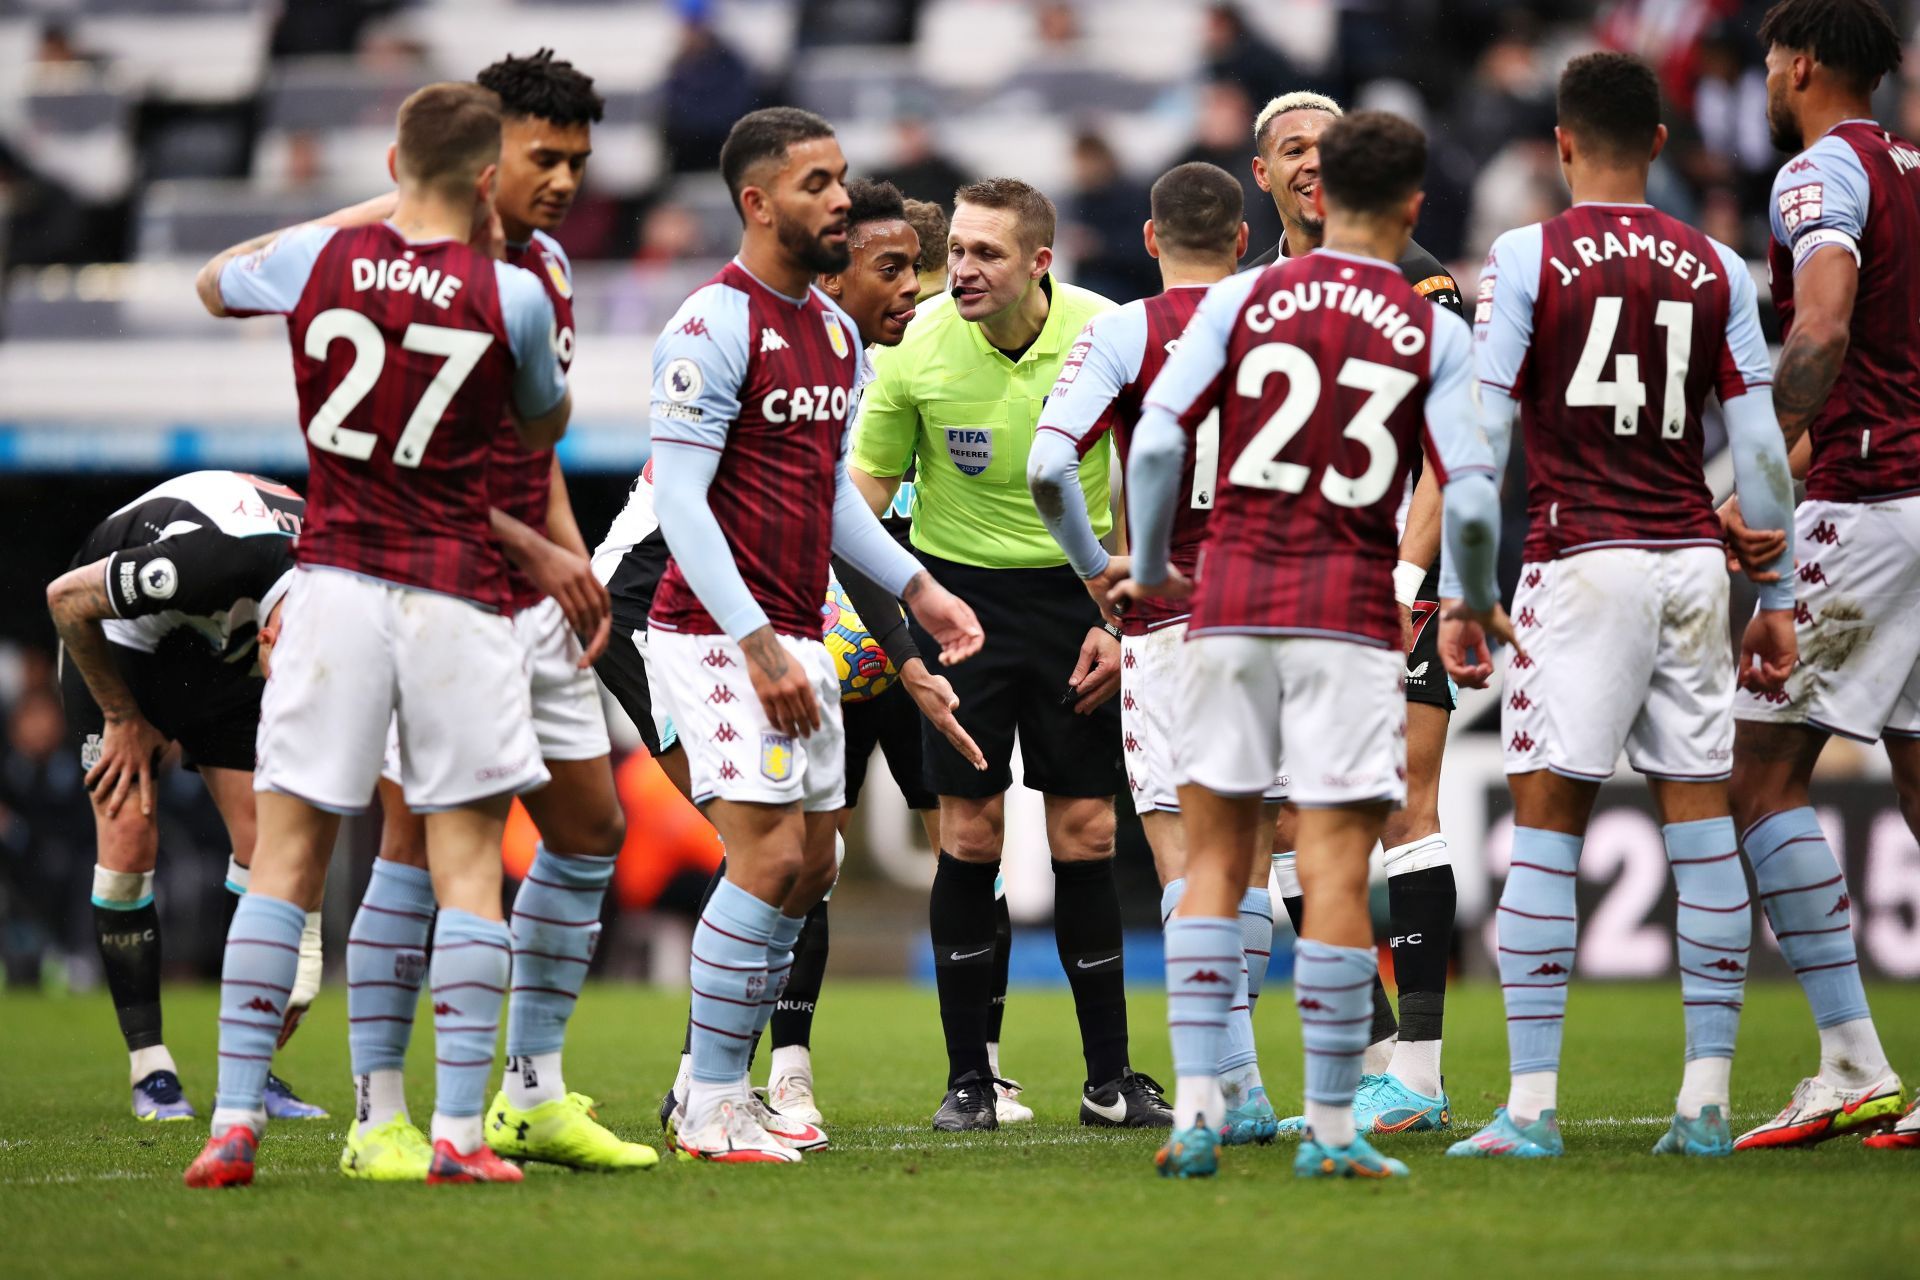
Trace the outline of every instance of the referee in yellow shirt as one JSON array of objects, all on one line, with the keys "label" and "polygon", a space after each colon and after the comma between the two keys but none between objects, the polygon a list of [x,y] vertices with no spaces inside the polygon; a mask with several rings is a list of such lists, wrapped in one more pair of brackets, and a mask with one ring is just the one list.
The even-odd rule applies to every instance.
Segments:
[{"label": "referee in yellow shirt", "polygon": [[[899,346],[877,354],[875,379],[865,390],[852,453],[853,476],[877,511],[886,508],[908,468],[918,465],[911,515],[911,544],[933,577],[976,609],[988,640],[978,655],[952,670],[938,668],[936,644],[921,644],[930,667],[949,678],[959,699],[958,718],[985,754],[987,768],[976,771],[941,735],[922,725],[927,785],[940,796],[942,843],[930,906],[931,937],[950,1068],[947,1092],[933,1126],[948,1131],[996,1128],[995,1067],[988,1054],[995,906],[1012,748],[1019,735],[1026,785],[1043,793],[1056,884],[1055,927],[1059,953],[1075,997],[1087,1072],[1079,1113],[1084,1124],[1121,1127],[1170,1127],[1172,1116],[1155,1083],[1129,1068],[1120,913],[1113,875],[1114,797],[1124,779],[1118,709],[1120,644],[1037,513],[1026,485],[1027,456],[1043,404],[1086,320],[1114,305],[1100,296],[1056,280],[1050,270],[1057,212],[1043,192],[1003,177],[970,184],[957,191],[948,244],[949,294],[922,307]],[[1079,469],[1087,506],[1101,535],[1110,530],[1109,453],[1105,443]]]}]

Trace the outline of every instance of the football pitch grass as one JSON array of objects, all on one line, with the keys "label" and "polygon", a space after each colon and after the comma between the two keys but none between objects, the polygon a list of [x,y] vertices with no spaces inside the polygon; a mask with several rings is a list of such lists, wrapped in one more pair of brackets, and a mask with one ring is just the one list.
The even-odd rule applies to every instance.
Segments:
[{"label": "football pitch grass", "polygon": [[[1680,1075],[1678,984],[1575,987],[1560,1102],[1567,1157],[1548,1162],[1444,1160],[1444,1145],[1476,1128],[1505,1096],[1505,1042],[1497,989],[1458,987],[1449,1000],[1447,1072],[1454,1108],[1453,1134],[1404,1135],[1381,1142],[1412,1165],[1412,1180],[1396,1185],[1296,1181],[1290,1142],[1227,1151],[1212,1182],[1163,1182],[1150,1166],[1159,1134],[1083,1130],[1075,1118],[1081,1067],[1067,994],[1016,990],[1010,998],[1002,1066],[1024,1082],[1038,1120],[992,1134],[947,1137],[928,1130],[944,1069],[932,991],[893,984],[829,981],[813,1038],[817,1080],[834,1147],[796,1167],[713,1167],[672,1160],[649,1173],[594,1177],[532,1165],[523,1186],[425,1187],[350,1183],[335,1171],[350,1102],[342,990],[331,986],[279,1061],[279,1069],[334,1119],[272,1126],[251,1190],[187,1191],[179,1175],[206,1137],[205,1121],[145,1126],[129,1116],[124,1057],[106,999],[0,995],[7,1068],[0,1094],[0,1274],[11,1276],[312,1276],[346,1280],[425,1276],[971,1277],[1359,1275],[1914,1275],[1920,1271],[1920,1152],[1872,1152],[1846,1137],[1809,1151],[1755,1153],[1713,1161],[1651,1158]],[[599,985],[584,995],[567,1052],[568,1085],[598,1098],[601,1119],[627,1136],[659,1144],[654,1107],[675,1066],[684,999],[678,994]],[[1816,1042],[1798,989],[1771,984],[1750,989],[1734,1078],[1736,1131],[1773,1113],[1815,1060]],[[212,988],[171,988],[166,1011],[170,1045],[203,1118],[211,1105],[215,998]],[[1298,1096],[1302,1060],[1286,983],[1271,983],[1257,1016],[1266,1082],[1283,1109]],[[1875,988],[1874,1010],[1896,1065],[1920,1078],[1920,985]],[[1131,1001],[1135,1065],[1171,1085],[1160,996],[1136,989]],[[409,1094],[421,1122],[431,1103],[431,1033],[420,1034],[410,1055]]]}]

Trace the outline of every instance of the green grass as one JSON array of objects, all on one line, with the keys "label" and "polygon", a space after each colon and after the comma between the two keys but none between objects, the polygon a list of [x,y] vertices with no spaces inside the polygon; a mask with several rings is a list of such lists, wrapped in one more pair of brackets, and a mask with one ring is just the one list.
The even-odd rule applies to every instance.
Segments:
[{"label": "green grass", "polygon": [[[1156,1136],[1085,1131],[1073,1121],[1081,1071],[1067,996],[1015,991],[1002,1065],[1028,1084],[1035,1125],[949,1140],[926,1129],[944,1069],[931,993],[890,984],[830,982],[815,1032],[815,1061],[834,1148],[796,1168],[724,1168],[667,1162],[651,1173],[607,1179],[532,1167],[523,1186],[439,1188],[350,1184],[334,1172],[344,1120],[275,1125],[262,1148],[259,1182],[249,1192],[187,1192],[178,1177],[205,1137],[204,1123],[141,1126],[127,1114],[124,1057],[104,998],[0,997],[7,1069],[0,1090],[0,1273],[12,1276],[315,1276],[369,1280],[405,1275],[573,1279],[595,1275],[1097,1277],[1155,1274],[1509,1275],[1680,1274],[1910,1275],[1920,1262],[1920,1154],[1872,1152],[1848,1138],[1805,1152],[1762,1153],[1713,1162],[1651,1159],[1680,1071],[1678,987],[1579,987],[1573,997],[1561,1101],[1567,1158],[1538,1164],[1441,1160],[1445,1134],[1387,1140],[1414,1167],[1411,1182],[1392,1186],[1295,1182],[1289,1144],[1227,1152],[1221,1176],[1209,1183],[1163,1183],[1150,1169]],[[630,1136],[655,1139],[654,1106],[676,1060],[682,1004],[678,995],[602,986],[585,996],[568,1051],[569,1084],[599,1097],[602,1118]],[[1770,1115],[1813,1059],[1814,1037],[1798,990],[1769,985],[1750,991],[1735,1083],[1737,1124]],[[1482,1122],[1504,1095],[1505,1043],[1496,990],[1468,987],[1451,997],[1447,1062],[1458,1135]],[[342,998],[331,989],[280,1060],[279,1070],[340,1118],[350,1113]],[[212,1086],[213,991],[171,990],[167,1025],[192,1098],[206,1109]],[[1297,1097],[1301,1056],[1284,985],[1276,985],[1259,1013],[1267,1080],[1277,1099]],[[1871,994],[1894,1060],[1920,1072],[1920,987],[1883,986]],[[1162,1000],[1146,990],[1133,994],[1136,1065],[1166,1080]],[[418,1113],[431,1104],[430,1065],[410,1079]]]}]

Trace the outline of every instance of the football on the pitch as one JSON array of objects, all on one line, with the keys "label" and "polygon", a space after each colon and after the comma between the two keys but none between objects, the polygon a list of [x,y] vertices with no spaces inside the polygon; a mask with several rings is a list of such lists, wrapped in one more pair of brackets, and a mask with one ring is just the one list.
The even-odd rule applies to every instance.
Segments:
[{"label": "football on the pitch", "polygon": [[833,659],[840,682],[842,701],[861,702],[875,698],[892,686],[898,677],[898,670],[868,631],[838,581],[832,581],[822,611],[822,633],[825,646]]}]

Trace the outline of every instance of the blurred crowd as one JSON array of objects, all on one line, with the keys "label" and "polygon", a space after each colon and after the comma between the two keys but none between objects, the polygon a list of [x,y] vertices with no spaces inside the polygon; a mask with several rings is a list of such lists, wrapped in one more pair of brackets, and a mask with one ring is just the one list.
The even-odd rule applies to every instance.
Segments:
[{"label": "blurred crowd", "polygon": [[[1473,264],[1500,229],[1550,213],[1564,199],[1551,145],[1554,73],[1569,55],[1596,45],[1632,49],[1656,63],[1669,95],[1672,142],[1654,177],[1659,202],[1757,259],[1765,248],[1764,195],[1775,158],[1765,132],[1762,52],[1752,39],[1765,0],[1534,0],[1311,0],[1255,5],[1187,0],[1200,24],[1197,73],[1165,85],[1127,64],[1141,85],[1140,103],[1053,107],[1043,86],[1034,102],[1050,128],[1064,127],[1070,145],[1021,165],[1061,171],[1021,174],[1055,193],[1067,218],[1063,249],[1086,285],[1126,298],[1155,287],[1137,246],[1147,187],[1159,169],[1180,159],[1212,159],[1247,183],[1254,245],[1272,243],[1278,223],[1248,170],[1252,118],[1266,98],[1291,88],[1318,88],[1353,106],[1391,107],[1425,124],[1435,141],[1423,242],[1445,261]],[[847,148],[917,198],[947,201],[957,183],[983,175],[963,158],[971,114],[999,117],[1049,74],[1103,69],[1122,40],[1104,26],[1138,10],[1079,0],[756,0],[792,24],[776,65],[749,56],[728,33],[724,1],[678,0],[650,7],[671,19],[672,56],[631,108],[651,136],[645,161],[619,181],[594,183],[562,235],[575,258],[668,262],[711,255],[732,229],[712,226],[713,207],[684,199],[683,176],[709,174],[729,123],[755,105],[796,100],[851,126],[864,144]],[[231,101],[184,100],[176,93],[134,101],[131,110],[132,179],[124,192],[92,194],[35,163],[31,138],[0,120],[0,182],[8,228],[0,256],[14,265],[116,261],[132,258],[140,200],[155,181],[229,179],[295,190],[340,182],[325,127],[293,127],[266,149],[267,87],[290,69],[349,61],[364,72],[400,82],[446,73],[417,19],[425,0],[282,0],[269,27],[260,88]],[[44,7],[27,79],[42,86],[112,75],[114,59],[89,47],[70,15],[88,0],[24,0]],[[916,55],[910,66],[944,68],[916,93],[911,77],[875,74],[873,94],[853,94],[850,111],[809,70],[819,64],[844,68],[862,53]],[[1915,95],[1887,86],[1888,119],[1920,116]],[[541,6],[525,8],[527,43],[542,41]],[[246,0],[177,0],[180,9],[246,6]],[[591,73],[595,49],[561,49]],[[979,47],[948,47],[968,30],[980,31]],[[970,80],[999,92],[956,94]],[[988,64],[948,75],[953,63]]]}]

